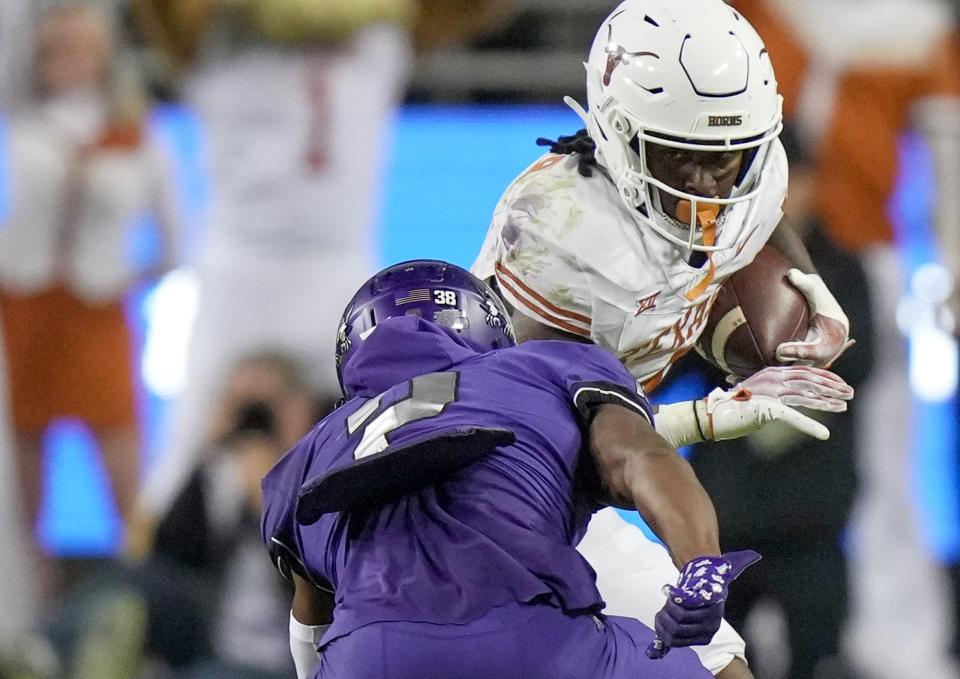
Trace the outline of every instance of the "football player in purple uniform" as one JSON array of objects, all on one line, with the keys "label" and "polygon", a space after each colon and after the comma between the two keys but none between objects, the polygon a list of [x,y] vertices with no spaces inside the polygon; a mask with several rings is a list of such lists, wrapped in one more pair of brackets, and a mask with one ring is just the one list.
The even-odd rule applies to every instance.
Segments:
[{"label": "football player in purple uniform", "polygon": [[[264,509],[262,534],[276,565],[295,583],[290,643],[300,677],[556,679],[566,677],[709,679],[712,675],[686,646],[707,643],[719,627],[729,583],[759,556],[750,551],[721,555],[715,509],[689,466],[654,429],[652,409],[629,373],[612,354],[594,345],[561,341],[531,341],[514,347],[512,328],[501,301],[484,283],[461,268],[438,261],[421,260],[392,266],[367,281],[346,308],[337,336],[336,357],[345,403],[320,423],[272,469],[263,481]],[[594,510],[610,505],[637,510],[664,541],[681,573],[652,629],[635,619],[604,615],[593,570],[575,548]]]}]

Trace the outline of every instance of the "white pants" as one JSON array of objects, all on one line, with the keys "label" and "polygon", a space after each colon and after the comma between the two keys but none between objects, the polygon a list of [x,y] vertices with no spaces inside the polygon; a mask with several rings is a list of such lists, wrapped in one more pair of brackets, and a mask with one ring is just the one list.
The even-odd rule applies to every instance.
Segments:
[{"label": "white pants", "polygon": [[[647,538],[639,528],[623,519],[615,509],[607,508],[595,514],[578,549],[596,571],[598,588],[605,602],[607,614],[634,617],[653,629],[655,616],[667,600],[662,592],[663,586],[677,583],[679,572],[665,548]],[[715,674],[727,666],[735,657],[744,658],[745,642],[725,620],[710,645],[692,647],[705,667]]]}]

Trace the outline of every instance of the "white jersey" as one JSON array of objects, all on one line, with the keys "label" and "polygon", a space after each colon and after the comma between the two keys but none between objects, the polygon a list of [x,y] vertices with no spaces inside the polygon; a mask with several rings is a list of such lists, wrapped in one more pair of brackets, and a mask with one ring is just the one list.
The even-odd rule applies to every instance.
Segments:
[{"label": "white jersey", "polygon": [[723,280],[751,262],[780,221],[787,182],[787,159],[779,140],[773,144],[761,174],[761,188],[756,200],[729,205],[718,218],[717,245],[737,244],[733,247],[713,252],[700,268],[689,265],[685,252],[633,218],[606,174],[599,167],[589,179],[578,173],[576,156],[546,154],[511,183],[497,206],[481,252],[471,270],[484,280],[494,276],[505,298],[522,313],[546,325],[586,338],[614,352],[648,392],[656,386],[676,360],[689,350],[703,330],[710,307]]}]

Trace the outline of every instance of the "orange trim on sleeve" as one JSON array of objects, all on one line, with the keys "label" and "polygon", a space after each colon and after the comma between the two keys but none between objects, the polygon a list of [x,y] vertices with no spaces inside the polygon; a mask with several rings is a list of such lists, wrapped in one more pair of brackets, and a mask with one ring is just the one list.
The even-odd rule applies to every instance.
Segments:
[{"label": "orange trim on sleeve", "polygon": [[497,280],[501,290],[509,294],[513,298],[511,302],[535,314],[552,325],[578,336],[588,338],[590,337],[590,331],[582,328],[556,316],[551,314],[525,299],[522,293],[512,286],[510,281],[498,275]]},{"label": "orange trim on sleeve", "polygon": [[517,180],[519,180],[529,175],[544,169],[551,167],[564,159],[566,156],[562,154],[551,154],[546,155],[525,171]]},{"label": "orange trim on sleeve", "polygon": [[588,325],[592,323],[590,317],[561,308],[552,303],[527,285],[518,277],[498,261],[495,265],[497,273],[501,273],[512,281],[521,289],[534,300],[556,314]]}]

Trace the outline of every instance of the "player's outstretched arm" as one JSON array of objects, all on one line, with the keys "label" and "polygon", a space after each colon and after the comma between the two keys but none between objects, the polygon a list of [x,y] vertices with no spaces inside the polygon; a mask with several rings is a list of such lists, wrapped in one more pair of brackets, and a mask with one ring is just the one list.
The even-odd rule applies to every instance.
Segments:
[{"label": "player's outstretched arm", "polygon": [[658,434],[643,416],[617,405],[606,404],[599,406],[590,428],[590,450],[596,462],[601,481],[611,504],[626,509],[636,509],[666,545],[678,568],[694,557],[720,554],[717,520],[712,502],[690,466],[663,437]]},{"label": "player's outstretched arm", "polygon": [[666,603],[655,618],[656,639],[646,651],[651,658],[661,658],[671,647],[708,644],[720,626],[729,584],[747,567],[759,559],[759,555],[751,551],[720,554],[717,521],[713,505],[689,464],[652,428],[645,418],[633,411],[616,405],[600,405],[590,427],[590,450],[596,462],[602,484],[611,501],[619,506],[636,509],[665,543],[681,574],[676,585],[665,587]]},{"label": "player's outstretched arm", "polygon": [[722,440],[742,437],[772,422],[782,422],[803,433],[821,440],[829,439],[829,430],[821,423],[795,409],[799,407],[828,412],[841,412],[846,410],[846,402],[854,396],[854,390],[841,378],[828,370],[802,366],[774,366],[767,367],[728,390],[718,388],[702,399],[659,406],[656,418],[656,430],[676,447],[705,440]]}]

